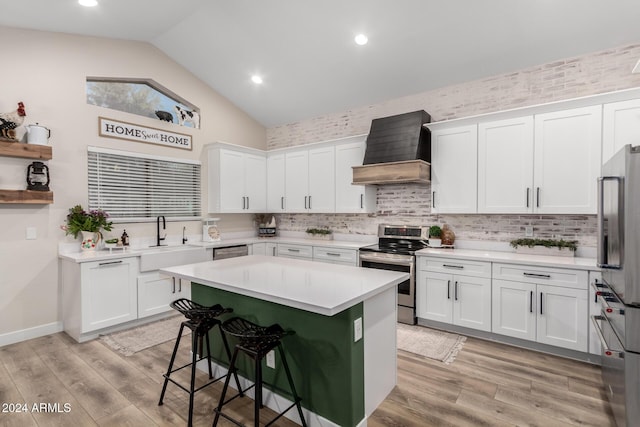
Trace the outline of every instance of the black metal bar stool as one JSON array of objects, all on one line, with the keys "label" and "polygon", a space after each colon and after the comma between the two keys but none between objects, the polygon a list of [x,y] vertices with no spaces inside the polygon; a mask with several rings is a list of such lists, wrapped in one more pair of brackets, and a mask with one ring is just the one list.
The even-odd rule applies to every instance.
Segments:
[{"label": "black metal bar stool", "polygon": [[[216,326],[220,326],[221,322],[217,317],[223,314],[233,312],[232,308],[225,308],[218,304],[209,307],[203,306],[187,299],[183,298],[171,302],[170,306],[184,315],[188,319],[181,323],[179,331],[168,368],[167,373],[163,375],[165,379],[158,405],[162,405],[167,386],[170,381],[190,394],[189,403],[188,426],[192,426],[194,396],[196,392],[225,377],[225,375],[214,379],[211,366],[211,347],[208,332]],[[184,327],[191,329],[192,333],[192,359],[190,363],[174,369],[173,366],[180,343]],[[208,382],[196,389],[195,384],[196,363],[207,358],[209,378]],[[170,377],[172,373],[191,366],[191,377],[189,389]],[[231,360],[231,354],[227,339],[222,329],[218,328],[228,359]],[[233,372],[240,395],[243,394],[236,372]],[[207,355],[203,357],[203,338],[206,342]]]},{"label": "black metal bar stool", "polygon": [[269,352],[277,347],[291,390],[295,402],[266,424],[265,427],[269,426],[295,406],[302,422],[302,426],[307,427],[300,404],[301,399],[297,394],[283,348],[280,340],[287,335],[293,335],[294,331],[285,331],[277,323],[268,327],[263,327],[238,317],[234,317],[226,321],[221,325],[221,329],[228,334],[236,337],[240,340],[236,345],[231,360],[229,369],[217,408],[215,410],[214,427],[216,426],[221,415],[239,426],[243,425],[222,412],[222,406],[242,394],[238,394],[225,402],[225,397],[231,377],[231,373],[236,371],[235,366],[239,352],[243,352],[253,360],[255,365],[255,383],[244,390],[245,392],[253,387],[255,388],[254,411],[254,425],[258,427],[260,423],[259,416],[260,410],[263,406],[262,395],[262,386],[263,386],[261,361]]}]

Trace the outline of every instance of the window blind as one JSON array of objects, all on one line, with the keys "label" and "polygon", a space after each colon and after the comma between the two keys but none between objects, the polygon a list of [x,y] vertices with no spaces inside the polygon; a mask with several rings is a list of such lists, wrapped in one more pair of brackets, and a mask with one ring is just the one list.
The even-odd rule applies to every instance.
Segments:
[{"label": "window blind", "polygon": [[93,147],[89,147],[88,156],[88,177],[89,209],[103,209],[109,214],[111,219],[143,220],[163,215],[169,219],[191,219],[201,216],[201,167],[200,162],[152,156]]}]

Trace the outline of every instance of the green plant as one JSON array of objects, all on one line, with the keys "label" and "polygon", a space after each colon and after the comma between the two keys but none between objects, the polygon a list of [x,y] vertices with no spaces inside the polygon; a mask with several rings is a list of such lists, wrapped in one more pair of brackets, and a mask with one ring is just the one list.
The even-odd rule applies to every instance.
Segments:
[{"label": "green plant", "polygon": [[325,229],[315,228],[308,228],[306,231],[306,233],[314,235],[318,234],[319,235],[327,235],[332,234],[332,231],[328,229],[324,228]]},{"label": "green plant", "polygon": [[553,247],[557,247],[562,250],[562,249],[566,248],[571,251],[577,251],[577,241],[571,241],[547,239],[540,239],[522,238],[520,239],[513,240],[509,243],[513,248],[517,248],[519,246],[523,246],[532,247],[536,246]]},{"label": "green plant", "polygon": [[66,219],[66,224],[61,227],[67,235],[73,235],[75,239],[81,231],[98,232],[102,230],[108,231],[112,231],[112,222],[108,221],[109,215],[104,211],[100,209],[96,210],[85,211],[81,205],[77,205],[70,209]]},{"label": "green plant", "polygon": [[441,227],[434,225],[429,228],[429,237],[438,238],[440,238],[442,233]]}]

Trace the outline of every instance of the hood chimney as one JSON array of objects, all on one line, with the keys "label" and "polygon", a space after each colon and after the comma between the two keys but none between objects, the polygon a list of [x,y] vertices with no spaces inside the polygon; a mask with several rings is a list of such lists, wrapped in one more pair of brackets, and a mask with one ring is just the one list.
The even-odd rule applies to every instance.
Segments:
[{"label": "hood chimney", "polygon": [[431,144],[430,131],[422,125],[430,122],[431,116],[423,110],[389,117],[374,119],[366,142],[366,148],[363,166],[353,166],[353,184],[428,183],[430,178]]}]

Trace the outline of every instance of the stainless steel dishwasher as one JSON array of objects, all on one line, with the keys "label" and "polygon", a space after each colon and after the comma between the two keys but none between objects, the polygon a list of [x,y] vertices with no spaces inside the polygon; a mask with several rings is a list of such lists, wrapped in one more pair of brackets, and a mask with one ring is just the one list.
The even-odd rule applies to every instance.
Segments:
[{"label": "stainless steel dishwasher", "polygon": [[236,257],[244,256],[248,255],[248,247],[245,243],[245,245],[237,245],[221,247],[217,247],[213,248],[213,260],[217,260]]}]

